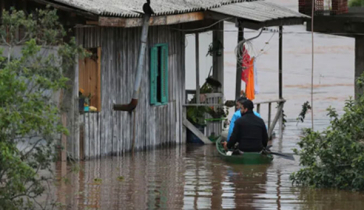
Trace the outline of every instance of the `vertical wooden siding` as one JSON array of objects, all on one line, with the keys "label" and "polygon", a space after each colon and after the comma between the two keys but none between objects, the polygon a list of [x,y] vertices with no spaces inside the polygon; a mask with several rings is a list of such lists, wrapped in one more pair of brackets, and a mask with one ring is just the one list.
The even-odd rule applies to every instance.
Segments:
[{"label": "vertical wooden siding", "polygon": [[[80,126],[84,126],[84,148],[78,148],[84,151],[85,159],[98,157],[113,154],[121,154],[131,150],[131,142],[133,138],[133,116],[126,112],[118,112],[111,110],[114,103],[129,103],[131,99],[135,77],[140,42],[141,28],[133,28],[129,29],[119,28],[96,28],[78,28],[76,32],[78,43],[83,45],[84,48],[88,48],[101,47],[101,101],[102,111],[98,113],[90,113],[79,115]],[[138,105],[135,111],[135,149],[143,149],[152,148],[159,145],[163,145],[178,144],[182,143],[182,104],[184,100],[185,78],[184,60],[185,50],[185,37],[183,33],[163,26],[149,28],[148,46],[145,62],[145,68],[142,79]],[[150,106],[149,62],[149,48],[158,43],[168,43],[169,47],[168,80],[168,104],[161,106]],[[80,141],[79,136],[79,128],[75,134],[75,141]],[[79,81],[77,76],[74,81]]]}]

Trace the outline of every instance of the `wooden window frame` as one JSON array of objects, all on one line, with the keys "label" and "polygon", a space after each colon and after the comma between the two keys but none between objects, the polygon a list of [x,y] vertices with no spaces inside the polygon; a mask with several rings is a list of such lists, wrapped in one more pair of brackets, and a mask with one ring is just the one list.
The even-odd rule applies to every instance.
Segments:
[{"label": "wooden window frame", "polygon": [[[96,105],[97,111],[95,112],[100,112],[102,109],[101,103],[102,99],[101,92],[101,54],[101,47],[96,47],[92,48],[88,48],[87,50],[97,49],[97,57],[96,62],[97,66],[96,71],[96,90],[97,100]],[[79,60],[79,70],[78,68],[79,74],[79,89],[85,87],[81,87],[81,80],[84,80],[84,78],[81,78],[81,68],[85,68],[84,63],[85,59],[91,59],[89,58],[84,58],[83,60]]]},{"label": "wooden window frame", "polygon": [[[150,48],[150,104],[157,106],[164,105],[168,104],[168,66],[169,62],[168,49],[168,43],[160,43],[162,44],[157,44]],[[158,91],[158,76],[160,76],[159,79],[160,84],[160,88]],[[160,100],[158,100],[158,94],[160,94]],[[158,74],[160,71],[161,75]],[[160,54],[159,51],[157,51],[160,50]]]}]

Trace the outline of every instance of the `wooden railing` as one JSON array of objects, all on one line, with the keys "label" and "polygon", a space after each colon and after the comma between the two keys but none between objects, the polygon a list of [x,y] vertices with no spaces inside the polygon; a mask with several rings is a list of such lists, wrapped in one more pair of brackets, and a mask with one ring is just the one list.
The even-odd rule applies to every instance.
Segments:
[{"label": "wooden railing", "polygon": [[[272,137],[273,131],[279,119],[279,133],[280,137],[282,136],[283,126],[283,115],[282,110],[283,112],[284,103],[287,101],[284,99],[277,99],[279,100],[275,100],[258,102],[255,103],[257,110],[258,113],[260,113],[262,103],[263,104],[268,104],[268,136],[270,140]],[[272,103],[277,103],[278,105],[276,114],[272,122],[271,123]]]},{"label": "wooden railing", "polygon": [[[206,121],[205,133],[203,134],[196,129],[194,128],[193,124],[188,121],[187,118],[186,114],[187,107],[196,107],[205,106],[212,107],[216,110],[218,108],[223,106],[223,94],[221,93],[212,93],[200,94],[201,98],[199,99],[200,103],[197,102],[193,104],[188,104],[188,95],[197,93],[196,92],[195,90],[186,90],[186,104],[183,105],[184,115],[183,124],[191,131],[202,140],[205,144],[208,143],[212,143],[204,141],[208,138],[202,137],[202,135],[210,136],[213,132],[216,135],[220,135],[222,131],[222,121],[216,120],[218,121]],[[212,117],[207,113],[206,112],[204,116],[206,120]]]}]

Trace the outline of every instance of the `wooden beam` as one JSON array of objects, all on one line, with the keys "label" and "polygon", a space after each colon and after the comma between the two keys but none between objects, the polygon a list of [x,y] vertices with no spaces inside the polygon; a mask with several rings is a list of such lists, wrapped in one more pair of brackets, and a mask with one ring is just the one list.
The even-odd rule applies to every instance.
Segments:
[{"label": "wooden beam", "polygon": [[200,139],[205,143],[203,144],[213,144],[206,136],[195,127],[192,123],[187,120],[185,116],[183,118],[183,125],[187,128]]},{"label": "wooden beam", "polygon": [[181,23],[197,21],[205,19],[204,18],[204,13],[202,12],[194,12],[192,13],[188,13],[184,14],[174,15],[166,16],[166,25],[178,24]]},{"label": "wooden beam", "polygon": [[193,34],[197,32],[201,33],[206,32],[210,32],[213,28],[213,24],[216,24],[216,20],[210,19],[205,19],[203,20],[197,21],[184,23],[180,24],[181,26],[181,31],[182,29],[185,34]]},{"label": "wooden beam", "polygon": [[[163,25],[170,25],[189,22],[204,20],[204,13],[202,12],[192,12],[192,13],[173,15],[163,16],[159,16],[151,17],[149,23],[150,26]],[[143,18],[127,18],[107,17],[99,17],[98,25],[100,26],[109,27],[123,27],[127,28],[132,27],[138,27],[142,26],[143,20]]]},{"label": "wooden beam", "polygon": [[[235,100],[238,100],[240,96],[241,92],[241,77],[243,66],[243,57],[241,62],[241,64],[239,60],[237,60],[236,73],[236,83],[235,96]],[[244,28],[242,24],[238,19],[237,21],[238,34],[237,43],[238,43],[244,40]],[[235,108],[236,110],[234,111],[237,111],[237,108]],[[242,55],[243,56],[244,56],[243,52]]]},{"label": "wooden beam", "polygon": [[271,103],[269,103],[268,106],[268,132],[270,128],[271,118]]},{"label": "wooden beam", "polygon": [[274,119],[273,120],[272,124],[269,129],[268,132],[268,137],[270,140],[275,126],[279,119],[282,113],[283,108],[284,104],[284,102],[281,102],[279,105],[277,112]]},{"label": "wooden beam", "polygon": [[[315,16],[314,32],[324,33],[341,36],[350,37],[354,37],[358,35],[360,35],[364,33],[364,18],[355,17],[330,16]],[[311,24],[307,24],[306,29],[307,31],[311,31]]]},{"label": "wooden beam", "polygon": [[254,102],[254,104],[264,104],[275,103],[286,102],[286,100],[284,99],[280,99],[276,100],[264,101],[258,102]]},{"label": "wooden beam", "polygon": [[98,25],[99,22],[97,21],[86,21],[86,25]]},{"label": "wooden beam", "polygon": [[213,33],[213,47],[217,46],[223,48],[221,49],[221,53],[219,56],[218,52],[213,52],[213,78],[217,80],[221,83],[221,87],[219,89],[220,93],[224,93],[224,24],[225,23],[221,22],[215,26]]},{"label": "wooden beam", "polygon": [[288,19],[284,19],[272,20],[263,22],[251,21],[244,19],[244,27],[247,28],[257,30],[264,27],[282,26],[289,25],[302,25],[308,19],[294,18],[286,18]]},{"label": "wooden beam", "polygon": [[279,58],[279,73],[278,77],[279,85],[279,99],[281,99],[283,98],[282,93],[283,95],[282,84],[282,75],[283,55],[283,27],[281,26],[279,26]]}]

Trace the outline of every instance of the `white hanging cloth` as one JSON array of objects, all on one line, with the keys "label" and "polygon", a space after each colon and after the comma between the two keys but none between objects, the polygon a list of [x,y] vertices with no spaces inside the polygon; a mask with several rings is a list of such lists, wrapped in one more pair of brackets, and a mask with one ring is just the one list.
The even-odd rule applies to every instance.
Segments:
[{"label": "white hanging cloth", "polygon": [[254,93],[257,94],[260,92],[259,89],[258,83],[258,79],[257,64],[257,58],[255,58],[254,61]]}]

